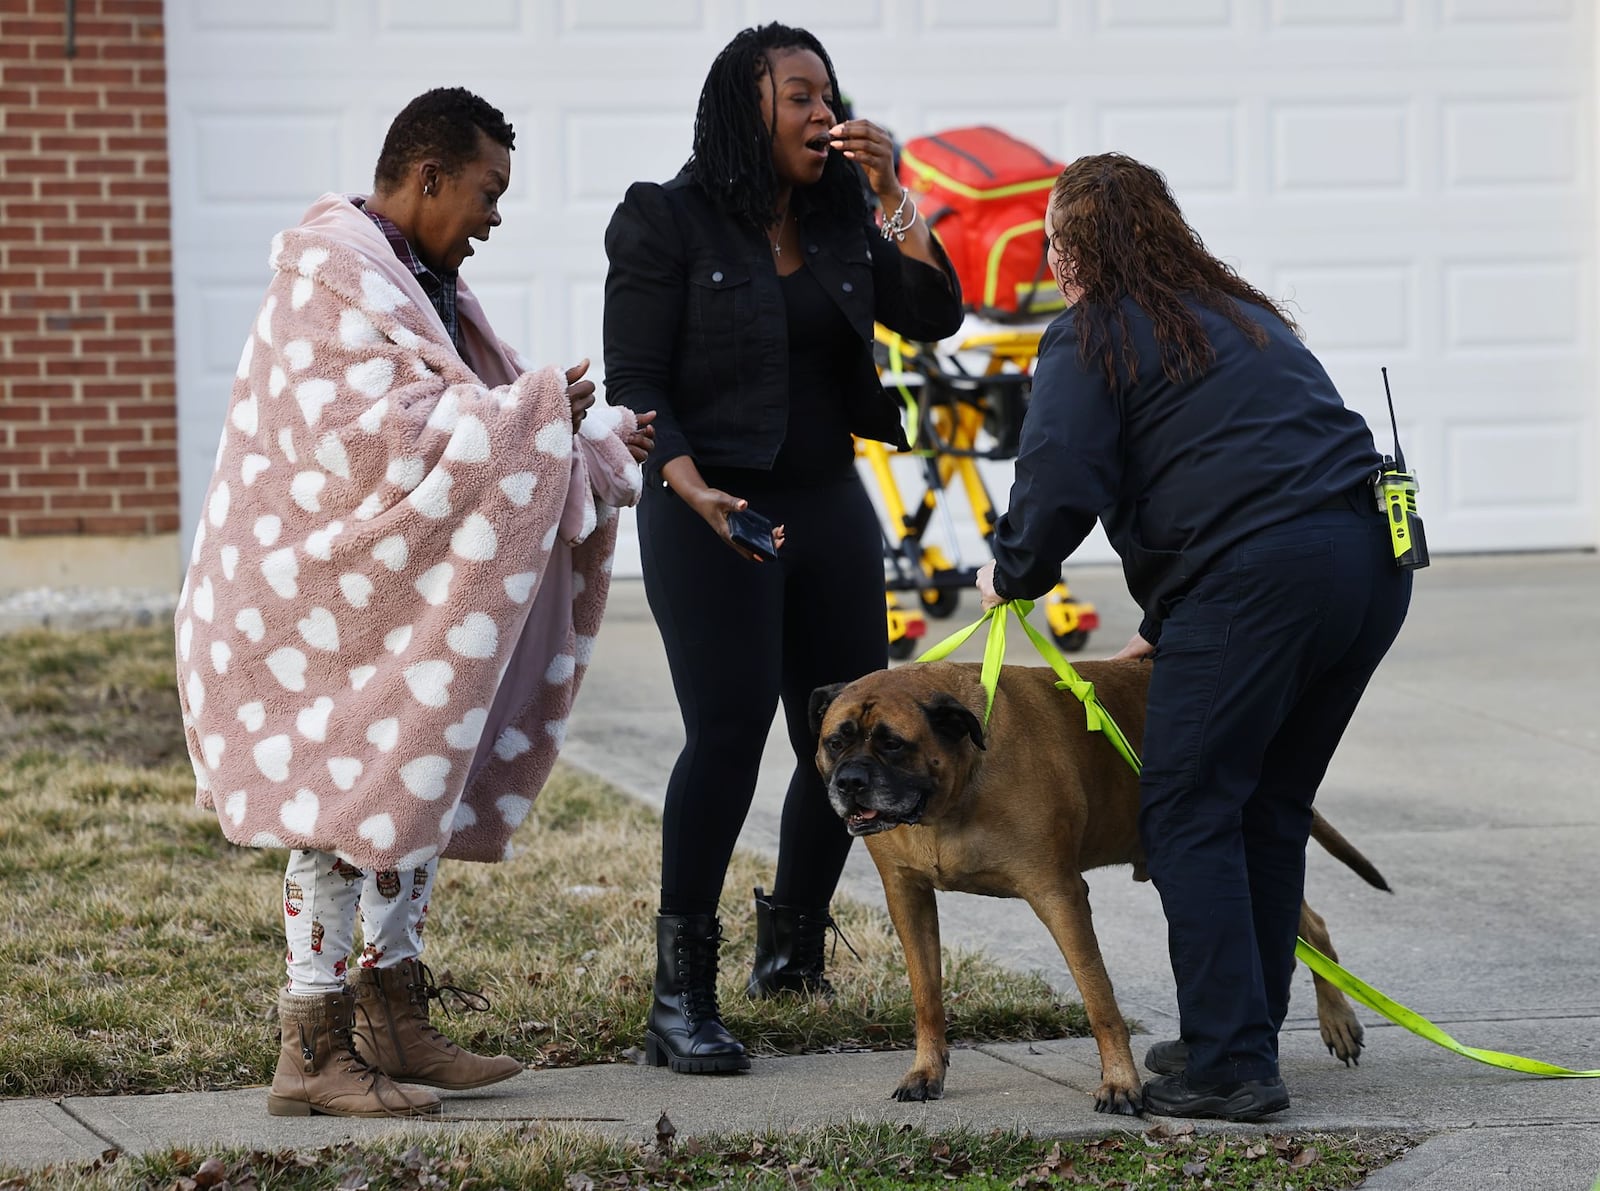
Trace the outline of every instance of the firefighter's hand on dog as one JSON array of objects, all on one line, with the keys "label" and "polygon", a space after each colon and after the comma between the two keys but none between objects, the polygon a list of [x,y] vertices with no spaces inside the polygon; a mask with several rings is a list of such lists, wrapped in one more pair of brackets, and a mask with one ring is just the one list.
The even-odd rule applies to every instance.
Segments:
[{"label": "firefighter's hand on dog", "polygon": [[1136,632],[1125,646],[1117,653],[1112,656],[1111,660],[1127,659],[1134,660],[1152,657],[1156,648]]}]

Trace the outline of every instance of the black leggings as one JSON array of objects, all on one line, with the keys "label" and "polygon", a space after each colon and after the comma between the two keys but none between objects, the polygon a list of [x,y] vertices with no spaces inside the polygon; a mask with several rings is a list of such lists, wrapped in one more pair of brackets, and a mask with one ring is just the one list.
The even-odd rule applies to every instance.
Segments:
[{"label": "black leggings", "polygon": [[777,904],[818,909],[829,904],[852,840],[829,805],[815,763],[816,741],[808,726],[809,697],[816,687],[862,676],[887,665],[881,534],[877,515],[859,479],[853,475],[827,486],[736,493],[787,531],[777,562],[749,562],[725,544],[702,518],[665,487],[649,487],[638,510],[639,537],[646,595],[662,636],[687,738],[668,783],[663,814],[661,912],[684,914],[715,913],[731,855],[754,794],[763,749],[780,697],[797,762],[784,803],[773,897]]}]

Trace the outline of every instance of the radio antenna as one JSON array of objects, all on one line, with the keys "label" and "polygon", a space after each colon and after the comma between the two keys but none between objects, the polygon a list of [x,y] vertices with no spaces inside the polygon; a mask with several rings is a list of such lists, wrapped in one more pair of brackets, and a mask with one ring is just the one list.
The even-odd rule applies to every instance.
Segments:
[{"label": "radio antenna", "polygon": [[1384,366],[1380,368],[1385,390],[1386,400],[1391,421],[1391,428],[1395,451],[1395,461],[1398,469],[1402,471],[1406,470],[1404,456],[1398,438],[1398,432],[1393,403],[1387,373],[1387,368]]}]

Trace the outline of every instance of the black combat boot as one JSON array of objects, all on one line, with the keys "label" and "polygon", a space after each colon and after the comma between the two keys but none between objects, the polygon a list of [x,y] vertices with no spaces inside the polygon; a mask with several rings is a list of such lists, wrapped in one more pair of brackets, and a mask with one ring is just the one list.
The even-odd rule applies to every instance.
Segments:
[{"label": "black combat boot", "polygon": [[756,999],[770,998],[785,991],[832,1001],[835,991],[824,975],[826,931],[837,928],[826,908],[807,910],[775,905],[758,886],[754,891],[756,911],[756,950],[752,973],[747,986],[747,995]]},{"label": "black combat boot", "polygon": [[721,939],[720,925],[714,914],[687,916],[662,914],[657,918],[657,963],[652,1006],[647,1020],[645,1042],[646,1059],[654,1066],[668,1066],[676,1073],[721,1073],[748,1070],[751,1064],[742,1045],[727,1031],[720,1019],[716,988],[718,955]]}]

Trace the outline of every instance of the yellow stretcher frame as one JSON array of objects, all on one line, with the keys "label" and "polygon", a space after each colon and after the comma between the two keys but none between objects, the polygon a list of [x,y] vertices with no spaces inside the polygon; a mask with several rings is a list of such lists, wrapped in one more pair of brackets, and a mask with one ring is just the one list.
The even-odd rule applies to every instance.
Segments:
[{"label": "yellow stretcher frame", "polygon": [[[885,518],[886,621],[891,658],[908,659],[927,630],[925,615],[941,619],[955,614],[963,591],[971,590],[977,567],[956,567],[942,549],[922,540],[942,497],[958,483],[983,542],[989,543],[999,517],[977,464],[978,459],[1014,457],[1015,426],[1002,426],[998,444],[986,447],[980,435],[987,428],[993,430],[1001,413],[994,405],[1008,404],[1007,416],[1018,423],[1041,333],[1037,328],[994,329],[966,335],[949,351],[907,340],[879,324],[875,330],[881,362],[880,379],[906,403],[907,434],[913,453],[923,460],[921,496],[908,503],[891,465],[891,449],[876,440],[856,439],[856,451],[876,484]],[[1065,652],[1082,651],[1099,620],[1093,604],[1075,599],[1064,579],[1044,599],[1046,620],[1056,644]],[[982,369],[972,373],[949,361],[958,353],[983,359]],[[916,606],[899,597],[916,592]]]}]

